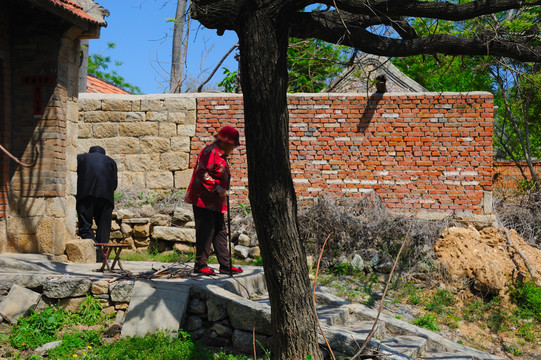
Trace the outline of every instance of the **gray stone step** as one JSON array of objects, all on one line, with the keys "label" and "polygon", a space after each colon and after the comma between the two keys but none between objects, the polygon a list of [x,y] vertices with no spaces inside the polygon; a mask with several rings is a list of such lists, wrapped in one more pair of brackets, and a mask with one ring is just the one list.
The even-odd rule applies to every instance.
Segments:
[{"label": "gray stone step", "polygon": [[[431,353],[427,353],[422,355],[423,359],[428,360],[477,360],[477,357],[476,357],[472,355],[457,353],[449,352],[433,352]],[[495,356],[494,359],[498,359],[500,358]]]},{"label": "gray stone step", "polygon": [[381,343],[390,347],[398,351],[399,352],[411,357],[417,357],[420,353],[424,353],[427,344],[427,340],[425,338],[413,336],[394,336],[387,339],[382,340]]},{"label": "gray stone step", "polygon": [[179,329],[187,308],[189,297],[189,287],[185,286],[146,281],[137,281],[134,286],[133,295],[129,304],[121,334],[122,337],[129,336],[142,336],[162,330],[172,334]]},{"label": "gray stone step", "polygon": [[342,306],[338,307],[330,305],[323,306],[317,306],[317,313],[320,320],[323,323],[330,326],[337,326],[344,325],[347,323],[349,316],[349,308],[346,306]]},{"label": "gray stone step", "polygon": [[[349,331],[359,335],[363,340],[367,337],[370,332],[373,326],[374,322],[372,321],[359,321],[355,322],[350,322],[343,326],[343,328]],[[376,326],[373,338],[376,339],[384,339],[387,335],[387,331],[384,323],[378,322]]]}]

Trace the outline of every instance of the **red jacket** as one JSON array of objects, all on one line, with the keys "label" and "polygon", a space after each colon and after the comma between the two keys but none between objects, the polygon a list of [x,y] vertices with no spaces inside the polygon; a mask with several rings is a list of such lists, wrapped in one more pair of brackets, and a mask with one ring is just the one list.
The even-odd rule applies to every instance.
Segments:
[{"label": "red jacket", "polygon": [[214,143],[205,147],[201,152],[198,157],[187,193],[185,198],[185,202],[196,206],[218,212],[227,213],[227,203],[226,198],[220,197],[216,189],[219,186],[227,190],[229,189],[230,170],[223,151]]}]

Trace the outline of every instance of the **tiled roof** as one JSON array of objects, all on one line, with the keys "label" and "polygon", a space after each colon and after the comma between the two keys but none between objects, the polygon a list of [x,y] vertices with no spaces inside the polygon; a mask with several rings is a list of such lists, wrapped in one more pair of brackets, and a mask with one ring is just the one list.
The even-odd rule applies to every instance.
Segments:
[{"label": "tiled roof", "polygon": [[107,82],[92,75],[87,75],[87,88],[86,93],[95,93],[116,94],[130,94],[130,93],[119,87],[113,84]]},{"label": "tiled roof", "polygon": [[56,6],[60,7],[71,14],[84,20],[93,23],[101,25],[105,25],[105,23],[97,20],[84,11],[82,6],[76,2],[72,0],[45,0]]}]

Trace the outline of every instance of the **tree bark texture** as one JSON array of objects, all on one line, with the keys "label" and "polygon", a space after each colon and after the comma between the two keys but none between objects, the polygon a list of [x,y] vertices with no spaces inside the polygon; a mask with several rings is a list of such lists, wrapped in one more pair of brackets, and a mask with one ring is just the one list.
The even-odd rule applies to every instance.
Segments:
[{"label": "tree bark texture", "polygon": [[187,4],[187,0],[177,0],[177,7],[173,34],[172,57],[170,83],[170,93],[180,93],[182,90],[182,79],[185,55],[183,49],[183,33],[185,22],[185,16]]},{"label": "tree bark texture", "polygon": [[305,359],[309,354],[314,359],[321,359],[317,338],[316,322],[310,297],[310,287],[304,246],[301,242],[298,229],[296,197],[291,174],[289,158],[289,119],[286,96],[288,80],[286,63],[288,42],[288,26],[283,19],[258,10],[244,13],[239,31],[241,79],[244,97],[245,125],[250,193],[250,202],[264,261],[264,269],[271,302],[273,335],[273,359],[280,360]]}]

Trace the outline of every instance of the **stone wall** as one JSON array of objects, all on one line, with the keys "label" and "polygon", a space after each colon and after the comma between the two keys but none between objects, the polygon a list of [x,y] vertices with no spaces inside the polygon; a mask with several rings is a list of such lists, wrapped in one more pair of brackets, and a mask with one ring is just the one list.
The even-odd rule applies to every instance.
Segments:
[{"label": "stone wall", "polygon": [[[8,162],[2,153],[2,194],[0,202],[0,215],[5,218],[0,227],[0,252],[36,252],[60,255],[64,253],[66,242],[75,236],[76,155],[78,131],[77,87],[79,63],[79,38],[90,34],[83,35],[83,29],[58,19],[55,15],[41,11],[23,2],[3,2],[0,6],[0,17],[7,17],[0,22],[0,64],[4,67],[0,74],[4,84],[1,102],[2,143],[19,159],[32,166],[23,167],[12,161]],[[11,141],[4,141],[6,134]],[[4,35],[8,41],[2,41]]]},{"label": "stone wall", "polygon": [[191,174],[189,168],[190,137],[195,135],[196,100],[193,96],[159,95],[139,96],[129,95],[81,94],[79,101],[80,107],[78,153],[87,152],[90,146],[97,145],[104,147],[109,155],[117,162],[119,173],[119,186],[120,190],[131,189],[142,189],[165,190],[176,188],[184,188],[188,185]]},{"label": "stone wall", "polygon": [[[320,195],[357,196],[375,192],[390,209],[410,211],[491,213],[493,97],[488,93],[391,93],[382,95],[361,96],[357,94],[302,94],[289,96],[291,166],[299,200],[307,202]],[[126,95],[85,94],[80,97],[79,153],[86,152],[91,145],[102,145],[119,164],[121,189],[144,189],[165,190],[187,187],[191,176],[191,170],[202,147],[212,141],[216,132],[224,125],[232,125],[240,129],[242,143],[244,122],[242,96],[227,94],[198,94],[134,96]],[[248,203],[247,170],[245,147],[241,146],[232,158],[233,180],[232,185],[233,199],[239,203]]]}]

